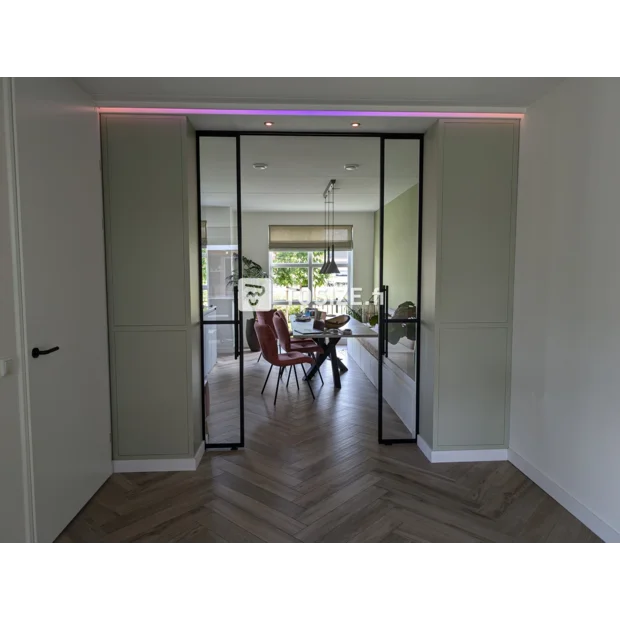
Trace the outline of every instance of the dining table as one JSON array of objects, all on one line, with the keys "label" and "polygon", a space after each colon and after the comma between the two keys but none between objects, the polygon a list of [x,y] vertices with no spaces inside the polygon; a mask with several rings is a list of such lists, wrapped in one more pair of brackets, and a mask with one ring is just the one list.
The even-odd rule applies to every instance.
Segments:
[{"label": "dining table", "polygon": [[330,359],[334,386],[335,389],[341,389],[340,375],[346,372],[349,368],[338,358],[336,347],[341,339],[354,338],[378,338],[379,334],[368,326],[351,317],[349,321],[339,329],[332,330],[320,327],[322,323],[318,323],[311,319],[307,321],[301,321],[293,317],[290,321],[292,330],[291,340],[312,338],[323,349],[323,353],[319,355],[313,367],[307,375],[307,380],[312,379],[326,360]]}]

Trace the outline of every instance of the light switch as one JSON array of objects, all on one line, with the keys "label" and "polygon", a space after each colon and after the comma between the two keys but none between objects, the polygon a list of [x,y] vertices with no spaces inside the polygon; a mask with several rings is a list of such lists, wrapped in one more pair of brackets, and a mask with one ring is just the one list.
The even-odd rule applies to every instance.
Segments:
[{"label": "light switch", "polygon": [[5,376],[9,374],[10,368],[10,364],[12,360],[8,358],[3,358],[5,359],[0,359],[0,378]]}]

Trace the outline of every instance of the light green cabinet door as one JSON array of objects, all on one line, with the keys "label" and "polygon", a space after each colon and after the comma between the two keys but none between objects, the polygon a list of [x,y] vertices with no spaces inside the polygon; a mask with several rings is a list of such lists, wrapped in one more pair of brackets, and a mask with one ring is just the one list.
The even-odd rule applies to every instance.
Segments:
[{"label": "light green cabinet door", "polygon": [[103,125],[103,141],[105,152],[105,182],[110,279],[113,289],[112,319],[114,326],[184,326],[186,319],[187,288],[185,263],[187,236],[185,229],[184,196],[183,138],[184,118],[146,118],[119,116],[107,116]]}]

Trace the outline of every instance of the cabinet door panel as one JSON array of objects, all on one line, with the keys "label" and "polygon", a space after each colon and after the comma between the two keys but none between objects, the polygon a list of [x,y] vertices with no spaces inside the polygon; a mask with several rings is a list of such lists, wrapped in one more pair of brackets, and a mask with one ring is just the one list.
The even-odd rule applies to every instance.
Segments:
[{"label": "cabinet door panel", "polygon": [[513,196],[514,144],[516,129],[514,124],[446,123],[444,131],[442,224],[441,229],[441,305],[440,320],[444,322],[504,322],[508,321],[511,254],[511,213]]},{"label": "cabinet door panel", "polygon": [[187,344],[185,331],[141,331],[137,332],[121,331],[114,334],[115,354],[117,441],[119,456],[189,455],[187,413],[188,409]]},{"label": "cabinet door panel", "polygon": [[439,379],[437,433],[438,447],[469,446],[501,446],[505,443],[506,382],[506,366],[508,331],[506,327],[483,327],[455,328],[441,327],[439,338]]},{"label": "cabinet door panel", "polygon": [[161,326],[180,326],[186,323],[186,284],[183,191],[184,180],[181,123],[179,119],[128,118],[122,117],[106,117],[104,128],[106,163],[106,189],[107,233],[109,245],[114,326],[156,325]]}]

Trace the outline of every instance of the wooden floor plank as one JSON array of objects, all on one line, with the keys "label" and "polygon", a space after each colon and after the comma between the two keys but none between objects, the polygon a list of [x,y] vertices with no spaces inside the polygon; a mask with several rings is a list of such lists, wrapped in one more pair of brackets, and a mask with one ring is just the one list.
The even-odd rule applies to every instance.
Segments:
[{"label": "wooden floor plank", "polygon": [[316,542],[320,541],[334,529],[349,518],[358,511],[363,509],[381,497],[386,494],[386,490],[375,487],[370,487],[355,496],[349,500],[339,505],[339,506],[296,534],[297,539],[306,542]]},{"label": "wooden floor plank", "polygon": [[212,510],[206,510],[196,518],[210,533],[219,537],[225,542],[236,543],[250,543],[263,542],[259,537],[244,529],[221,514]]},{"label": "wooden floor plank", "polygon": [[216,484],[214,487],[214,492],[216,496],[237,507],[245,512],[265,521],[274,527],[283,531],[289,534],[293,534],[304,528],[303,523],[292,518],[279,511],[272,508],[263,503],[237,491],[229,486],[222,484]]},{"label": "wooden floor plank", "polygon": [[338,490],[321,501],[316,503],[302,512],[298,517],[299,521],[308,525],[324,516],[345,502],[351,499],[366,489],[375,485],[381,479],[377,476],[372,474],[366,474]]},{"label": "wooden floor plank", "polygon": [[293,542],[298,542],[298,540],[284,532],[238,507],[223,500],[219,499],[215,499],[208,504],[208,508],[218,513],[235,524],[239,527],[253,534],[265,542],[276,542],[280,543]]}]

